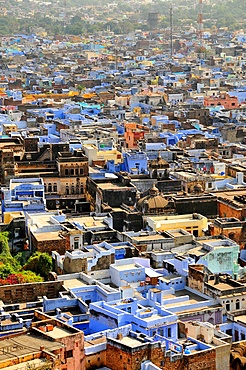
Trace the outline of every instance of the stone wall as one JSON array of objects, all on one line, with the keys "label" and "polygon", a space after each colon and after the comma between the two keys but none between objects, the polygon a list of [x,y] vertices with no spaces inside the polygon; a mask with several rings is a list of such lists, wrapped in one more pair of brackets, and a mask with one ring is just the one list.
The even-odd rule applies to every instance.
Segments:
[{"label": "stone wall", "polygon": [[63,281],[53,281],[51,282],[32,283],[24,284],[8,285],[0,286],[0,299],[6,304],[11,304],[16,303],[16,304],[24,302],[31,302],[37,300],[37,297],[47,296],[49,298],[57,298],[60,291],[64,290],[62,286],[63,286]]},{"label": "stone wall", "polygon": [[189,266],[188,277],[188,285],[190,288],[195,289],[201,292],[202,293],[204,293],[204,284],[205,278],[204,274],[203,267],[199,265],[195,266]]},{"label": "stone wall", "polygon": [[106,366],[112,369],[123,370],[141,370],[141,365],[143,361],[150,360],[155,365],[164,370],[218,370],[216,367],[216,353],[215,349],[211,349],[198,352],[188,355],[182,356],[176,360],[167,355],[165,358],[165,350],[161,347],[159,343],[154,343],[152,344],[148,343],[135,347],[117,345],[108,339],[106,358]]},{"label": "stone wall", "polygon": [[32,244],[33,250],[41,252],[46,252],[50,254],[51,254],[51,252],[55,250],[55,251],[59,252],[59,254],[63,255],[67,249],[68,247],[66,242],[66,238],[62,238],[55,240],[47,240],[37,241],[37,240],[33,234],[32,237]]}]

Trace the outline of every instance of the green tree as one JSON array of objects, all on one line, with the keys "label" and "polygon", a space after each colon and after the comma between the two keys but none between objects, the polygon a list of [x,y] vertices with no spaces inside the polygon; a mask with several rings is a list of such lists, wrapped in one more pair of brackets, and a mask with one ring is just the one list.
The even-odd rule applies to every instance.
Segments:
[{"label": "green tree", "polygon": [[27,262],[23,267],[23,270],[28,270],[32,271],[41,276],[46,280],[48,277],[49,272],[52,270],[52,257],[47,253],[39,252],[37,252],[29,258]]},{"label": "green tree", "polygon": [[43,278],[39,275],[33,272],[34,271],[30,271],[26,270],[28,271],[21,271],[21,276],[22,274],[23,279],[26,283],[37,282],[42,282],[43,280]]},{"label": "green tree", "polygon": [[16,269],[9,263],[3,264],[5,263],[1,263],[0,266],[0,278],[5,279],[10,275],[14,274],[16,273]]},{"label": "green tree", "polygon": [[[35,271],[27,271],[30,269],[26,268],[23,272],[21,261],[22,254],[20,253],[16,258],[11,255],[9,246],[8,241],[8,232],[0,232],[0,285],[7,284],[14,284],[32,282],[39,282],[44,280],[41,276],[37,275]],[[45,255],[40,258],[40,264],[44,266],[44,273],[49,268],[47,265],[47,259]],[[23,258],[24,261],[24,255]],[[52,266],[52,260],[51,263]]]}]

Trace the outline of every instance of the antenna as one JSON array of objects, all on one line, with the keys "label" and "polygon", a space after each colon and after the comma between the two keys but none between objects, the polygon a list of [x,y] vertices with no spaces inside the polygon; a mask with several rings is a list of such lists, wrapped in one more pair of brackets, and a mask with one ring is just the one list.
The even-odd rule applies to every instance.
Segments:
[{"label": "antenna", "polygon": [[172,61],[173,53],[173,9],[171,4],[170,9],[170,57]]}]

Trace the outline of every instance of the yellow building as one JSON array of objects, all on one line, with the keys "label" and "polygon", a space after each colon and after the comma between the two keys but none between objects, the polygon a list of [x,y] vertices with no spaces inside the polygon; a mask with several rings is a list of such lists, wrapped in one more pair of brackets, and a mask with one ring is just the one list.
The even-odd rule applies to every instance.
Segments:
[{"label": "yellow building", "polygon": [[123,159],[122,158],[122,153],[116,149],[106,150],[98,150],[98,149],[95,145],[91,144],[84,144],[83,147],[84,152],[87,157],[88,157],[88,161],[89,165],[93,165],[93,163],[100,162],[106,162],[109,160],[114,160],[115,164],[117,164],[122,163]]},{"label": "yellow building", "polygon": [[17,125],[13,123],[4,123],[6,124],[2,124],[2,135],[8,135],[13,132],[17,132],[18,130]]},{"label": "yellow building", "polygon": [[160,232],[179,228],[183,229],[197,237],[204,236],[204,230],[206,230],[208,226],[208,222],[207,218],[199,214],[195,213],[194,214],[176,215],[167,215],[146,217],[147,224],[152,230],[156,231],[160,231]]},{"label": "yellow building", "polygon": [[13,219],[24,218],[25,218],[25,216],[24,212],[20,211],[13,211],[9,212],[4,212],[4,218],[3,220],[4,224],[9,224]]}]

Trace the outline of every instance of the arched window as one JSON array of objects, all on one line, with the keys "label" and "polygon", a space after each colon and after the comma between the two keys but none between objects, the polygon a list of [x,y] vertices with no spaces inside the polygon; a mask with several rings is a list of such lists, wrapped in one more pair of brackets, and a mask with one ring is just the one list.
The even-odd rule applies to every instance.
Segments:
[{"label": "arched window", "polygon": [[230,301],[226,301],[226,310],[229,311],[230,311]]},{"label": "arched window", "polygon": [[240,310],[240,301],[238,298],[236,301],[236,310]]}]

